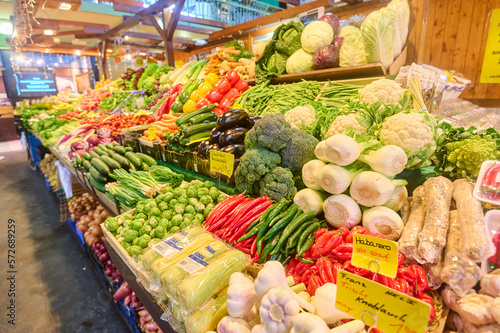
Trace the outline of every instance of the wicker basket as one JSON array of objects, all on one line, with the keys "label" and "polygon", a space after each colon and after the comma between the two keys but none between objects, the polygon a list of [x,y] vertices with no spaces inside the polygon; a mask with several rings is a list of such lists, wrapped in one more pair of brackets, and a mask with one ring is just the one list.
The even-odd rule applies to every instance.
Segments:
[{"label": "wicker basket", "polygon": [[253,263],[248,266],[247,267],[247,272],[254,278],[256,278],[259,272],[263,267],[263,264]]},{"label": "wicker basket", "polygon": [[435,290],[432,290],[425,292],[434,299],[434,306],[436,315],[435,320],[428,324],[426,331],[429,333],[439,333],[443,332],[448,314],[449,310],[444,304],[442,299],[439,293]]}]

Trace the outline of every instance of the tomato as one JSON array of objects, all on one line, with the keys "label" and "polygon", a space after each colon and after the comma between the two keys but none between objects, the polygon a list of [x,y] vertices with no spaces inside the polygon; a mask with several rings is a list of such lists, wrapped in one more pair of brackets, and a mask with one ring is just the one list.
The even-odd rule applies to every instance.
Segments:
[{"label": "tomato", "polygon": [[226,94],[231,88],[232,87],[227,78],[221,78],[214,87],[215,89],[216,87],[217,91],[221,93],[222,94]]},{"label": "tomato", "polygon": [[234,69],[230,69],[226,74],[226,78],[231,85],[232,86],[233,86],[240,80],[240,76],[239,75]]}]

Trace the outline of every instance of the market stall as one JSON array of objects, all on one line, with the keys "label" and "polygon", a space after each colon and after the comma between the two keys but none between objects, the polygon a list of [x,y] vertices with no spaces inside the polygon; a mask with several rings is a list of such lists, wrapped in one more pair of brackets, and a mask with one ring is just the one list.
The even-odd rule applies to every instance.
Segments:
[{"label": "market stall", "polygon": [[65,179],[56,175],[55,159],[87,193],[70,201],[70,225],[108,281],[117,301],[140,315],[139,326],[145,332],[303,332],[467,332],[499,332],[498,298],[498,240],[500,193],[499,112],[468,107],[467,112],[454,113],[456,101],[445,94],[449,87],[465,88],[469,83],[451,72],[415,63],[406,66],[412,5],[404,0],[393,0],[342,27],[337,16],[329,13],[305,25],[300,21],[288,21],[274,28],[271,39],[248,50],[236,41],[225,42],[204,59],[195,60],[176,67],[151,63],[137,69],[128,69],[119,79],[102,81],[92,92],[80,95],[63,93],[21,105],[18,109],[25,126],[51,153],[39,165],[52,187],[64,187]]}]

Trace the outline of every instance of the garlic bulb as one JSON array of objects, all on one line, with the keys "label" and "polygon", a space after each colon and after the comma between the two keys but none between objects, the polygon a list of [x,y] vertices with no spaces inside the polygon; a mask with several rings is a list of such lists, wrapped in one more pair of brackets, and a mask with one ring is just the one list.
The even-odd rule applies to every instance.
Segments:
[{"label": "garlic bulb", "polygon": [[500,296],[500,269],[497,269],[482,277],[481,281],[480,282],[481,290],[485,292],[487,294],[493,297],[495,297]]},{"label": "garlic bulb", "polygon": [[485,295],[477,294],[468,295],[458,301],[457,308],[459,314],[465,321],[479,326],[494,323],[495,321],[490,311],[490,307],[493,303],[493,298],[489,296]]}]

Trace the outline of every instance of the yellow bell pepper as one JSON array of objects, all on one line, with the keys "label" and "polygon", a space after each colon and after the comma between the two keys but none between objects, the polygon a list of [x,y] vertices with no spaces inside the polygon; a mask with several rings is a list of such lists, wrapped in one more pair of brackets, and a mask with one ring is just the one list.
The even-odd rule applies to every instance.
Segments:
[{"label": "yellow bell pepper", "polygon": [[203,94],[204,95],[213,88],[213,85],[206,81],[199,86],[197,90],[201,91]]},{"label": "yellow bell pepper", "polygon": [[190,99],[184,104],[183,109],[183,111],[184,113],[188,113],[193,111],[196,110],[196,105],[198,103]]},{"label": "yellow bell pepper", "polygon": [[193,92],[190,96],[190,100],[197,102],[202,99],[205,95],[205,93],[204,93],[197,89],[198,90],[193,91]]},{"label": "yellow bell pepper", "polygon": [[204,78],[204,82],[208,82],[209,83],[213,86],[214,85],[218,82],[219,78],[215,73],[210,73]]}]

